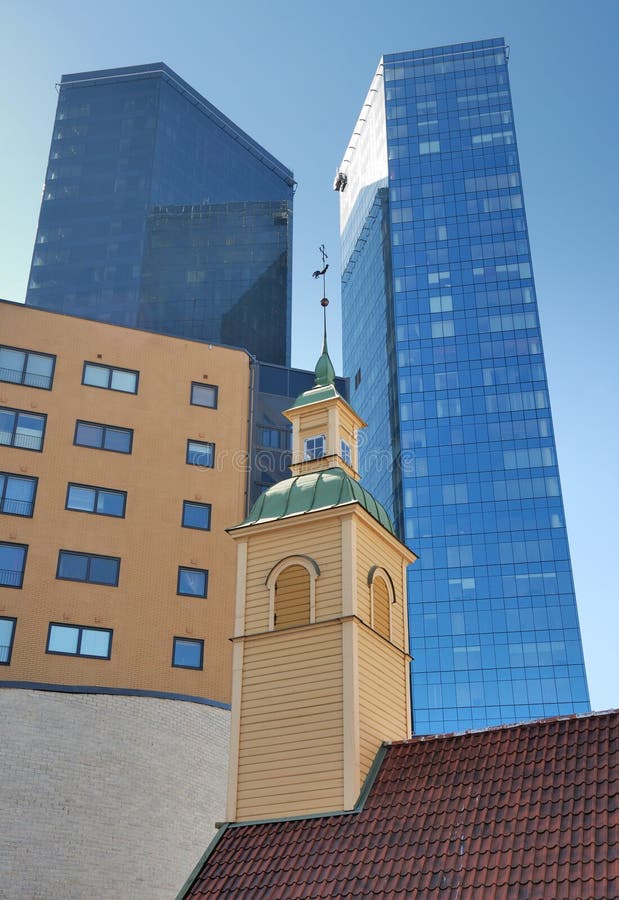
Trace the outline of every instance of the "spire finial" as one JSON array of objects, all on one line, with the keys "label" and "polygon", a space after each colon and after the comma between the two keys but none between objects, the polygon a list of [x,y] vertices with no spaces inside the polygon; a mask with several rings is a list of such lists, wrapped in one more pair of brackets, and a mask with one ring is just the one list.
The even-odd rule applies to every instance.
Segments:
[{"label": "spire finial", "polygon": [[323,296],[320,302],[323,309],[323,342],[322,353],[315,367],[315,382],[316,386],[326,386],[334,383],[335,375],[335,370],[328,354],[326,320],[326,309],[329,304],[329,300],[326,296],[326,287],[325,278],[329,265],[326,261],[328,257],[323,243],[319,248],[322,259],[322,269],[313,272],[313,278],[318,278],[322,275],[323,283]]}]

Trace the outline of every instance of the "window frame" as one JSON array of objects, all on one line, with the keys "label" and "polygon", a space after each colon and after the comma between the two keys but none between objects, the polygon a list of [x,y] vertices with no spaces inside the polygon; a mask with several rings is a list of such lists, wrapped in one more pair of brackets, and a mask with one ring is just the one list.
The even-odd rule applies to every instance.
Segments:
[{"label": "window frame", "polygon": [[[201,599],[208,599],[209,570],[193,566],[182,566],[178,565],[177,582],[177,596],[191,597]],[[180,589],[181,575],[181,571],[196,572],[201,572],[204,576],[204,594],[182,592]]]},{"label": "window frame", "polygon": [[[108,425],[103,423],[91,422],[91,421],[76,419],[73,441],[74,446],[95,450],[101,450],[105,452],[114,452],[126,455],[132,455],[133,443],[134,429],[123,426]],[[86,425],[102,429],[102,441],[101,446],[97,447],[88,444],[78,443],[77,439],[78,429],[80,425]],[[107,429],[125,432],[129,434],[129,450],[127,451],[104,447],[105,433]]]},{"label": "window frame", "polygon": [[[32,518],[34,513],[35,504],[39,478],[35,476],[20,475],[10,472],[0,471],[0,476],[4,476],[7,480],[2,488],[0,488],[0,514],[7,515],[13,515],[26,518]],[[32,482],[34,485],[34,490],[31,505],[31,511],[27,513],[10,512],[4,509],[4,504],[7,484],[9,478],[15,478],[19,480]]]},{"label": "window frame", "polygon": [[[119,583],[121,558],[119,557],[105,555],[65,549],[60,549],[58,553],[58,559],[56,573],[56,579],[69,581],[82,584],[94,584],[106,587],[117,587]],[[87,575],[89,572],[92,559],[100,559],[113,560],[117,562],[116,578],[114,582],[109,582],[93,581],[87,577],[85,579],[77,578],[71,578],[60,575],[61,560],[63,554],[81,557],[86,557],[88,561],[87,566]]]},{"label": "window frame", "polygon": [[[137,395],[139,388],[139,378],[140,374],[139,370],[133,370],[128,368],[96,362],[89,360],[85,360],[83,364],[82,378],[81,385],[104,390],[109,390],[125,394]],[[93,366],[100,369],[106,369],[108,372],[108,386],[91,384],[85,381],[86,369],[87,366]],[[135,390],[131,391],[126,391],[118,388],[112,387],[112,380],[114,372],[125,373],[135,375]]]},{"label": "window frame", "polygon": [[[21,577],[19,583],[14,585],[0,582],[0,588],[22,589],[25,575],[29,545],[11,541],[0,541],[0,546],[5,546],[18,547],[24,550],[23,565],[21,571]],[[5,570],[9,572],[13,570]]]},{"label": "window frame", "polygon": [[352,468],[352,446],[344,438],[340,437],[340,456],[345,464]]},{"label": "window frame", "polygon": [[[208,383],[192,381],[190,388],[190,405],[195,405],[203,408],[212,409],[218,409],[218,404],[219,386]],[[211,388],[214,392],[214,405],[199,403],[194,400],[194,388]]]},{"label": "window frame", "polygon": [[[303,462],[313,461],[326,458],[326,434],[319,434],[304,438],[303,445]],[[321,455],[308,455],[307,447],[308,441],[317,441],[320,440],[322,444],[322,451]]]},{"label": "window frame", "polygon": [[[210,531],[212,524],[212,503],[203,503],[199,501],[183,500],[181,519],[181,527],[203,531]],[[187,505],[201,508],[208,509],[208,526],[205,527],[187,524],[185,522],[185,512]]]},{"label": "window frame", "polygon": [[8,646],[7,658],[5,661],[0,658],[0,665],[10,665],[11,661],[15,637],[16,629],[17,617],[9,616],[5,616],[0,616],[0,621],[9,621],[13,623],[10,642]]},{"label": "window frame", "polygon": [[[173,636],[172,661],[172,667],[186,669],[196,671],[203,671],[204,665],[204,639],[200,639],[177,636]],[[200,662],[199,666],[192,666],[180,664],[175,662],[177,641],[183,641],[189,643],[200,645]]]},{"label": "window frame", "polygon": [[[88,514],[105,516],[111,518],[115,518],[124,519],[126,515],[126,510],[127,492],[122,490],[80,483],[68,482],[65,504],[65,510],[69,511],[82,512]],[[72,487],[88,489],[95,491],[95,507],[91,510],[83,509],[69,506],[69,499],[70,491]],[[122,514],[118,515],[111,513],[101,512],[96,509],[98,500],[99,492],[111,493],[122,497]]]},{"label": "window frame", "polygon": [[[0,374],[0,380],[4,383],[17,384],[38,389],[51,391],[53,387],[53,382],[55,374],[55,369],[57,357],[55,354],[46,353],[25,348],[17,347],[5,344],[0,344],[0,351],[4,349],[24,353],[24,365],[22,369],[20,381],[12,381],[2,378]],[[50,377],[49,386],[28,384],[24,379],[28,362],[28,358],[31,354],[47,358],[52,360],[52,367]]]},{"label": "window frame", "polygon": [[[214,442],[204,441],[192,439],[187,439],[186,456],[185,460],[186,464],[202,468],[215,469],[215,458],[216,446]],[[203,447],[208,447],[212,448],[212,460],[211,465],[201,465],[196,462],[191,462],[189,459],[189,446],[191,443],[200,445]]]},{"label": "window frame", "polygon": [[[12,413],[16,413],[14,424],[11,437],[11,442],[7,444],[0,443],[0,447],[2,446],[22,450],[26,450],[32,452],[42,452],[44,445],[47,421],[47,413],[35,412],[31,410],[26,410],[5,406],[1,406],[0,411],[4,410]],[[41,435],[41,443],[40,447],[26,447],[18,445],[14,443],[18,425],[19,414],[37,417],[43,419],[43,429]]]},{"label": "window frame", "polygon": [[[111,658],[113,636],[114,630],[107,628],[103,628],[96,626],[88,626],[76,625],[72,623],[60,622],[49,622],[46,646],[46,654],[86,658],[100,660],[110,660]],[[77,651],[73,653],[67,651],[51,650],[49,648],[53,627],[71,628],[78,631],[78,638]],[[109,635],[108,652],[106,656],[89,654],[80,652],[82,641],[83,631],[93,631],[104,632]]]}]

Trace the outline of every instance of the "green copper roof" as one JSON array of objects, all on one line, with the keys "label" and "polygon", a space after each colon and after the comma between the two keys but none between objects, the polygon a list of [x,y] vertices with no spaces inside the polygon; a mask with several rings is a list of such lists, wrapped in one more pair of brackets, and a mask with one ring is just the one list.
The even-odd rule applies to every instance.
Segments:
[{"label": "green copper roof", "polygon": [[325,386],[316,386],[306,391],[299,395],[293,404],[292,408],[295,408],[330,399],[340,396],[333,383]]},{"label": "green copper roof", "polygon": [[333,385],[335,377],[335,370],[329,356],[327,344],[326,329],[325,325],[322,354],[318,360],[315,369],[315,386],[323,386]]},{"label": "green copper roof", "polygon": [[338,466],[320,471],[296,476],[278,483],[268,489],[258,498],[249,514],[239,527],[311,512],[357,502],[388,531],[394,534],[393,526],[385,509],[358,482]]}]

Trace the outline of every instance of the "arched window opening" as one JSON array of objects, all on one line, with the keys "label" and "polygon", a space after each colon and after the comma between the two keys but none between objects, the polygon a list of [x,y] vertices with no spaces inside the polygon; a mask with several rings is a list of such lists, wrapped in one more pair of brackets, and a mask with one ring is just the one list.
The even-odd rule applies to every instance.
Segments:
[{"label": "arched window opening", "polygon": [[391,605],[396,602],[395,589],[390,575],[384,568],[377,566],[372,566],[368,574],[368,584],[370,588],[371,618],[371,624],[374,630],[389,640],[391,639]]},{"label": "arched window opening", "polygon": [[315,590],[316,580],[320,573],[318,565],[311,557],[303,555],[293,555],[280,560],[271,570],[266,579],[265,584],[269,591],[269,630],[286,628],[315,622]]},{"label": "arched window opening", "polygon": [[294,626],[309,624],[310,620],[310,575],[305,567],[298,565],[291,565],[283,570],[278,576],[275,586],[274,628],[277,630]]},{"label": "arched window opening", "polygon": [[388,588],[385,581],[382,577],[378,576],[374,578],[372,587],[373,613],[373,626],[376,631],[384,637],[390,639],[390,598]]}]

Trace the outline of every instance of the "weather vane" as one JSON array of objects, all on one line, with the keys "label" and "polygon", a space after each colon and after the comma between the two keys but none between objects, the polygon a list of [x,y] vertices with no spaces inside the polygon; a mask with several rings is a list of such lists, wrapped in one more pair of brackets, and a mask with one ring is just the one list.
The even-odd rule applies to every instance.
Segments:
[{"label": "weather vane", "polygon": [[316,279],[322,276],[323,284],[323,296],[321,300],[321,305],[323,308],[323,319],[325,339],[326,339],[326,308],[329,304],[329,301],[326,296],[326,273],[330,265],[325,261],[329,258],[325,248],[324,243],[318,248],[322,258],[322,269],[316,270],[312,273],[312,277]]}]

